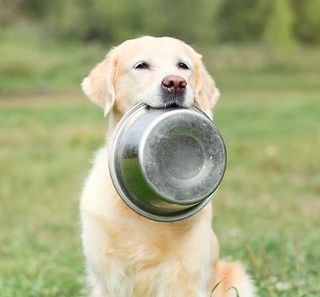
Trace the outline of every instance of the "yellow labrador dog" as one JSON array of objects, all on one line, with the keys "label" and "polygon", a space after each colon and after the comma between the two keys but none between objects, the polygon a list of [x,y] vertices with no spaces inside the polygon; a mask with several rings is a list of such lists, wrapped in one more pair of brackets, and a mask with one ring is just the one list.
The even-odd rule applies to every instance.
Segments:
[{"label": "yellow labrador dog", "polygon": [[153,107],[160,108],[171,106],[189,107],[196,102],[203,111],[211,118],[211,110],[218,98],[219,92],[201,61],[201,57],[194,49],[177,39],[166,37],[143,37],[126,41],[111,50],[102,62],[97,65],[83,81],[82,86],[84,93],[95,103],[103,108],[110,121],[106,145],[97,152],[91,172],[85,184],[81,200],[82,239],[86,262],[87,278],[91,297],[219,297],[236,296],[236,290],[229,288],[236,287],[241,297],[254,297],[253,286],[240,263],[225,263],[218,260],[219,250],[217,239],[211,228],[212,214],[211,203],[191,218],[176,222],[164,223],[149,220],[137,214],[125,205],[118,195],[110,179],[108,169],[108,140],[114,126],[124,113],[136,103],[143,102]]}]

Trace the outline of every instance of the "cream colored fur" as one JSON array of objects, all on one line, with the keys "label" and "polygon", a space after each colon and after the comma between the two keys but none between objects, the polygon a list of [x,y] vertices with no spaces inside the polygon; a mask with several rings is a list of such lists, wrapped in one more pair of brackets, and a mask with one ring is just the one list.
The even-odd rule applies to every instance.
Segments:
[{"label": "cream colored fur", "polygon": [[[141,101],[155,107],[160,107],[163,103],[159,89],[162,79],[168,75],[179,75],[188,82],[185,97],[185,106],[187,107],[196,102],[211,117],[211,109],[217,101],[219,93],[212,79],[201,62],[201,57],[191,47],[176,39],[168,38],[141,37],[137,39],[127,41],[110,51],[106,58],[92,70],[82,84],[84,93],[94,102],[103,108],[110,121],[106,145],[97,152],[91,172],[85,184],[80,204],[83,248],[86,261],[87,278],[91,297],[209,297],[211,290],[219,281],[223,280],[211,296],[218,297],[236,296],[235,291],[229,288],[233,286],[237,288],[241,297],[254,297],[254,288],[240,263],[224,263],[219,261],[219,249],[216,237],[211,228],[212,214],[212,204],[208,205],[201,211],[190,218],[178,222],[170,223],[155,222],[141,217],[126,206],[115,190],[109,176],[108,167],[108,139],[117,121],[134,104]],[[150,69],[134,69],[134,65],[140,61],[147,61],[150,65]],[[177,61],[185,61],[191,69],[178,69]]]}]

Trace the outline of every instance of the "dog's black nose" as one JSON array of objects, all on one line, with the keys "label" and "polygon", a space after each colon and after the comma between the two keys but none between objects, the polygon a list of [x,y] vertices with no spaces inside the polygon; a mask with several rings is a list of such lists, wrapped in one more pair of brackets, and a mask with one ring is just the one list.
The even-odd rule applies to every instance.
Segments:
[{"label": "dog's black nose", "polygon": [[185,79],[179,76],[175,75],[168,75],[170,76],[166,76],[162,81],[162,88],[171,93],[177,94],[182,93],[185,89],[187,85],[187,83]]}]

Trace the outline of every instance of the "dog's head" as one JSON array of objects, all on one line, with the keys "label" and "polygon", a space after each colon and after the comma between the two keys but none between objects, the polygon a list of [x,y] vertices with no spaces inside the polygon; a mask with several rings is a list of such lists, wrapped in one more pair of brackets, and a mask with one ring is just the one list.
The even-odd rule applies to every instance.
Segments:
[{"label": "dog's head", "polygon": [[146,36],[126,41],[111,50],[102,62],[98,64],[82,82],[83,91],[91,100],[103,108],[106,115],[113,107],[121,114],[125,113],[131,106],[139,102],[143,102],[152,107],[161,108],[175,106],[188,107],[196,102],[200,108],[209,115],[219,96],[219,92],[210,76],[207,72],[201,60],[201,56],[196,51],[186,44],[176,39],[168,37],[159,38]]}]

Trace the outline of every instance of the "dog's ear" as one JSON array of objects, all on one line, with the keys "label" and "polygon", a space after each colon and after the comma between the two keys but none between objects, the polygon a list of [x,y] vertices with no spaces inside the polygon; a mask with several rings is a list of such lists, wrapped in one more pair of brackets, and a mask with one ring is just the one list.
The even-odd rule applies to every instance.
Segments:
[{"label": "dog's ear", "polygon": [[98,105],[104,109],[104,113],[106,116],[114,104],[116,96],[115,94],[114,83],[115,75],[117,64],[117,56],[116,49],[112,49],[106,56],[105,59],[94,67],[86,78],[82,81],[81,86],[84,93],[88,98]]},{"label": "dog's ear", "polygon": [[211,116],[211,111],[218,99],[220,94],[219,90],[216,86],[214,81],[205,68],[203,63],[199,54],[198,59],[195,65],[195,80],[194,84],[195,90],[195,99],[201,109]]}]

